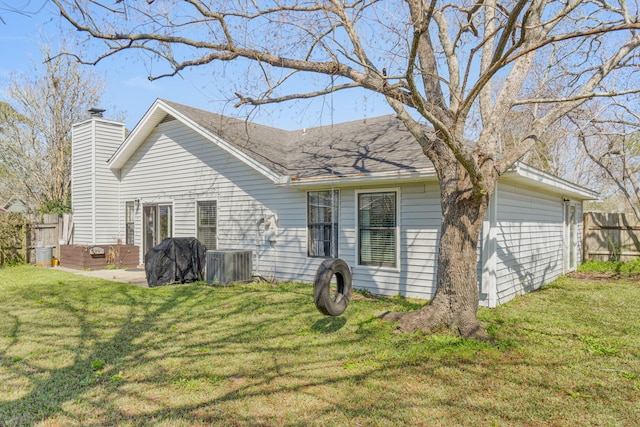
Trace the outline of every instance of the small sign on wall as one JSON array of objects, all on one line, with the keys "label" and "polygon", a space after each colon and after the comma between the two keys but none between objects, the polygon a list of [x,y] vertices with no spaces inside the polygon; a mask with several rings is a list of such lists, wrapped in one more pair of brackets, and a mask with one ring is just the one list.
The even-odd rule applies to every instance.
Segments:
[{"label": "small sign on wall", "polygon": [[103,257],[105,256],[105,252],[104,248],[100,247],[91,247],[89,250],[89,254],[93,257]]}]

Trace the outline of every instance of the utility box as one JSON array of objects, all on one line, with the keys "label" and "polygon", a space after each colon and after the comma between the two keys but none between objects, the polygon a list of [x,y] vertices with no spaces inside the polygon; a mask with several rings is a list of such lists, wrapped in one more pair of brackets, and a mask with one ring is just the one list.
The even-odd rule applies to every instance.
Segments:
[{"label": "utility box", "polygon": [[206,261],[206,281],[210,283],[227,284],[234,282],[247,282],[252,280],[252,251],[248,250],[208,250],[205,255]]}]

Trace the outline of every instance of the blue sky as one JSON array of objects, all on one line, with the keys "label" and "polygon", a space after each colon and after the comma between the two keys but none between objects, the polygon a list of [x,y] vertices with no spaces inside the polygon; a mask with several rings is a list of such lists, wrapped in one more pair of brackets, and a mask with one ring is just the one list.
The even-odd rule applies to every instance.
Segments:
[{"label": "blue sky", "polygon": [[[225,66],[223,73],[215,73],[212,67],[197,67],[174,77],[151,81],[147,80],[149,61],[131,53],[110,58],[93,67],[95,73],[106,81],[106,88],[100,107],[108,109],[104,116],[111,119],[116,114],[124,115],[127,126],[131,130],[155,100],[161,98],[236,117],[246,117],[248,111],[236,109],[228,99],[233,96],[234,90],[226,77],[241,73],[234,64]],[[8,101],[5,90],[11,72],[23,74],[32,72],[34,64],[42,61],[40,47],[49,39],[51,46],[55,46],[65,34],[75,37],[77,33],[66,25],[68,33],[60,31],[60,18],[47,3],[41,7],[47,0],[22,0],[31,13],[26,15],[0,10],[0,17],[4,23],[0,22],[0,100]],[[295,101],[284,104],[265,106],[252,113],[251,120],[268,125],[288,129],[299,129],[393,113],[390,108],[381,97],[361,91],[351,91],[322,99]]]}]

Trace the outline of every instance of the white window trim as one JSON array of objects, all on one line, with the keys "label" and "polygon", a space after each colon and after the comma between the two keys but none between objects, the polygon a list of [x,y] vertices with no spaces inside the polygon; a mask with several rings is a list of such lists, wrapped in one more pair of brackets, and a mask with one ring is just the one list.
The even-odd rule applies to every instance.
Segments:
[{"label": "white window trim", "polygon": [[[137,198],[141,200],[140,201],[139,208],[139,212],[140,248],[144,248],[145,238],[144,233],[144,215],[143,211],[145,206],[153,205],[157,206],[162,205],[171,205],[171,237],[177,237],[176,234],[175,224],[176,218],[175,201],[172,199],[157,199],[151,198],[147,199]],[[140,254],[142,255],[142,261],[144,261],[144,254]],[[136,241],[134,232],[134,242]],[[147,250],[150,248],[145,248]],[[141,253],[143,252],[141,249]],[[135,197],[134,200],[135,203]]]},{"label": "white window trim", "polygon": [[336,221],[338,225],[338,233],[337,237],[338,241],[335,242],[336,256],[339,257],[341,252],[339,242],[340,241],[339,234],[340,221],[341,201],[341,193],[340,189],[323,188],[317,189],[309,190],[305,192],[305,213],[306,235],[306,244],[305,248],[306,252],[306,258],[313,259],[324,259],[332,257],[309,256],[309,192],[335,191],[337,194],[337,199],[338,203],[336,215]]},{"label": "white window trim", "polygon": [[[127,241],[127,225],[129,224],[127,221],[127,205],[132,202],[133,207],[132,220],[133,228],[133,232],[132,241],[131,245],[136,245],[136,238],[137,226],[136,228],[137,220],[137,211],[142,209],[139,202],[137,207],[135,199],[129,200],[124,200],[124,217],[125,215],[124,223],[125,227],[124,228],[124,245],[130,245]],[[121,228],[119,225],[119,229]]]},{"label": "white window trim", "polygon": [[205,202],[216,202],[216,222],[215,226],[216,230],[216,250],[219,249],[219,224],[220,214],[219,216],[220,210],[220,202],[218,198],[212,197],[205,198],[199,198],[194,201],[194,236],[198,237],[198,203]]},{"label": "white window trim", "polygon": [[175,203],[172,199],[170,202],[164,203],[158,203],[158,205],[169,206],[171,206],[171,229],[170,236],[171,238],[176,237],[176,227],[175,229],[176,223],[176,214]]},{"label": "white window trim", "polygon": [[171,238],[176,237],[175,228],[176,214],[175,205],[175,201],[171,199],[159,199],[159,201],[150,201],[148,199],[143,205],[142,201],[140,206],[144,206],[144,204],[160,206],[171,206]]},{"label": "white window trim", "polygon": [[[382,188],[360,189],[354,191],[355,231],[355,266],[378,270],[400,272],[401,268],[401,215],[401,191],[400,187],[394,187],[392,188]],[[359,195],[365,193],[382,193],[385,192],[396,192],[396,225],[395,229],[396,241],[396,263],[395,267],[383,266],[376,266],[364,264],[360,264],[360,240],[359,207]]]},{"label": "white window trim", "polygon": [[[171,206],[171,237],[176,237],[175,228],[176,215],[175,202],[173,199],[157,199],[160,201],[146,201],[146,204],[154,204],[158,206]],[[143,206],[142,203],[141,201],[141,206]]]}]

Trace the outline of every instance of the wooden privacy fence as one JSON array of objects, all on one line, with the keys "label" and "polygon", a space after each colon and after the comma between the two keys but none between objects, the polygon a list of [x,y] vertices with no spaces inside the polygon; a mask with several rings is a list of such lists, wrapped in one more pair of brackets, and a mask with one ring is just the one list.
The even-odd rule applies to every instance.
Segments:
[{"label": "wooden privacy fence", "polygon": [[640,256],[640,222],[634,215],[620,214],[611,214],[590,212],[584,214],[584,224],[583,257],[585,261],[591,260],[600,261],[626,261]]},{"label": "wooden privacy fence", "polygon": [[46,214],[42,215],[34,214],[30,214],[26,216],[30,225],[29,246],[29,262],[34,263],[36,259],[36,247],[52,247],[52,255],[59,259],[59,249],[60,231],[62,228],[62,218],[56,214]]}]

